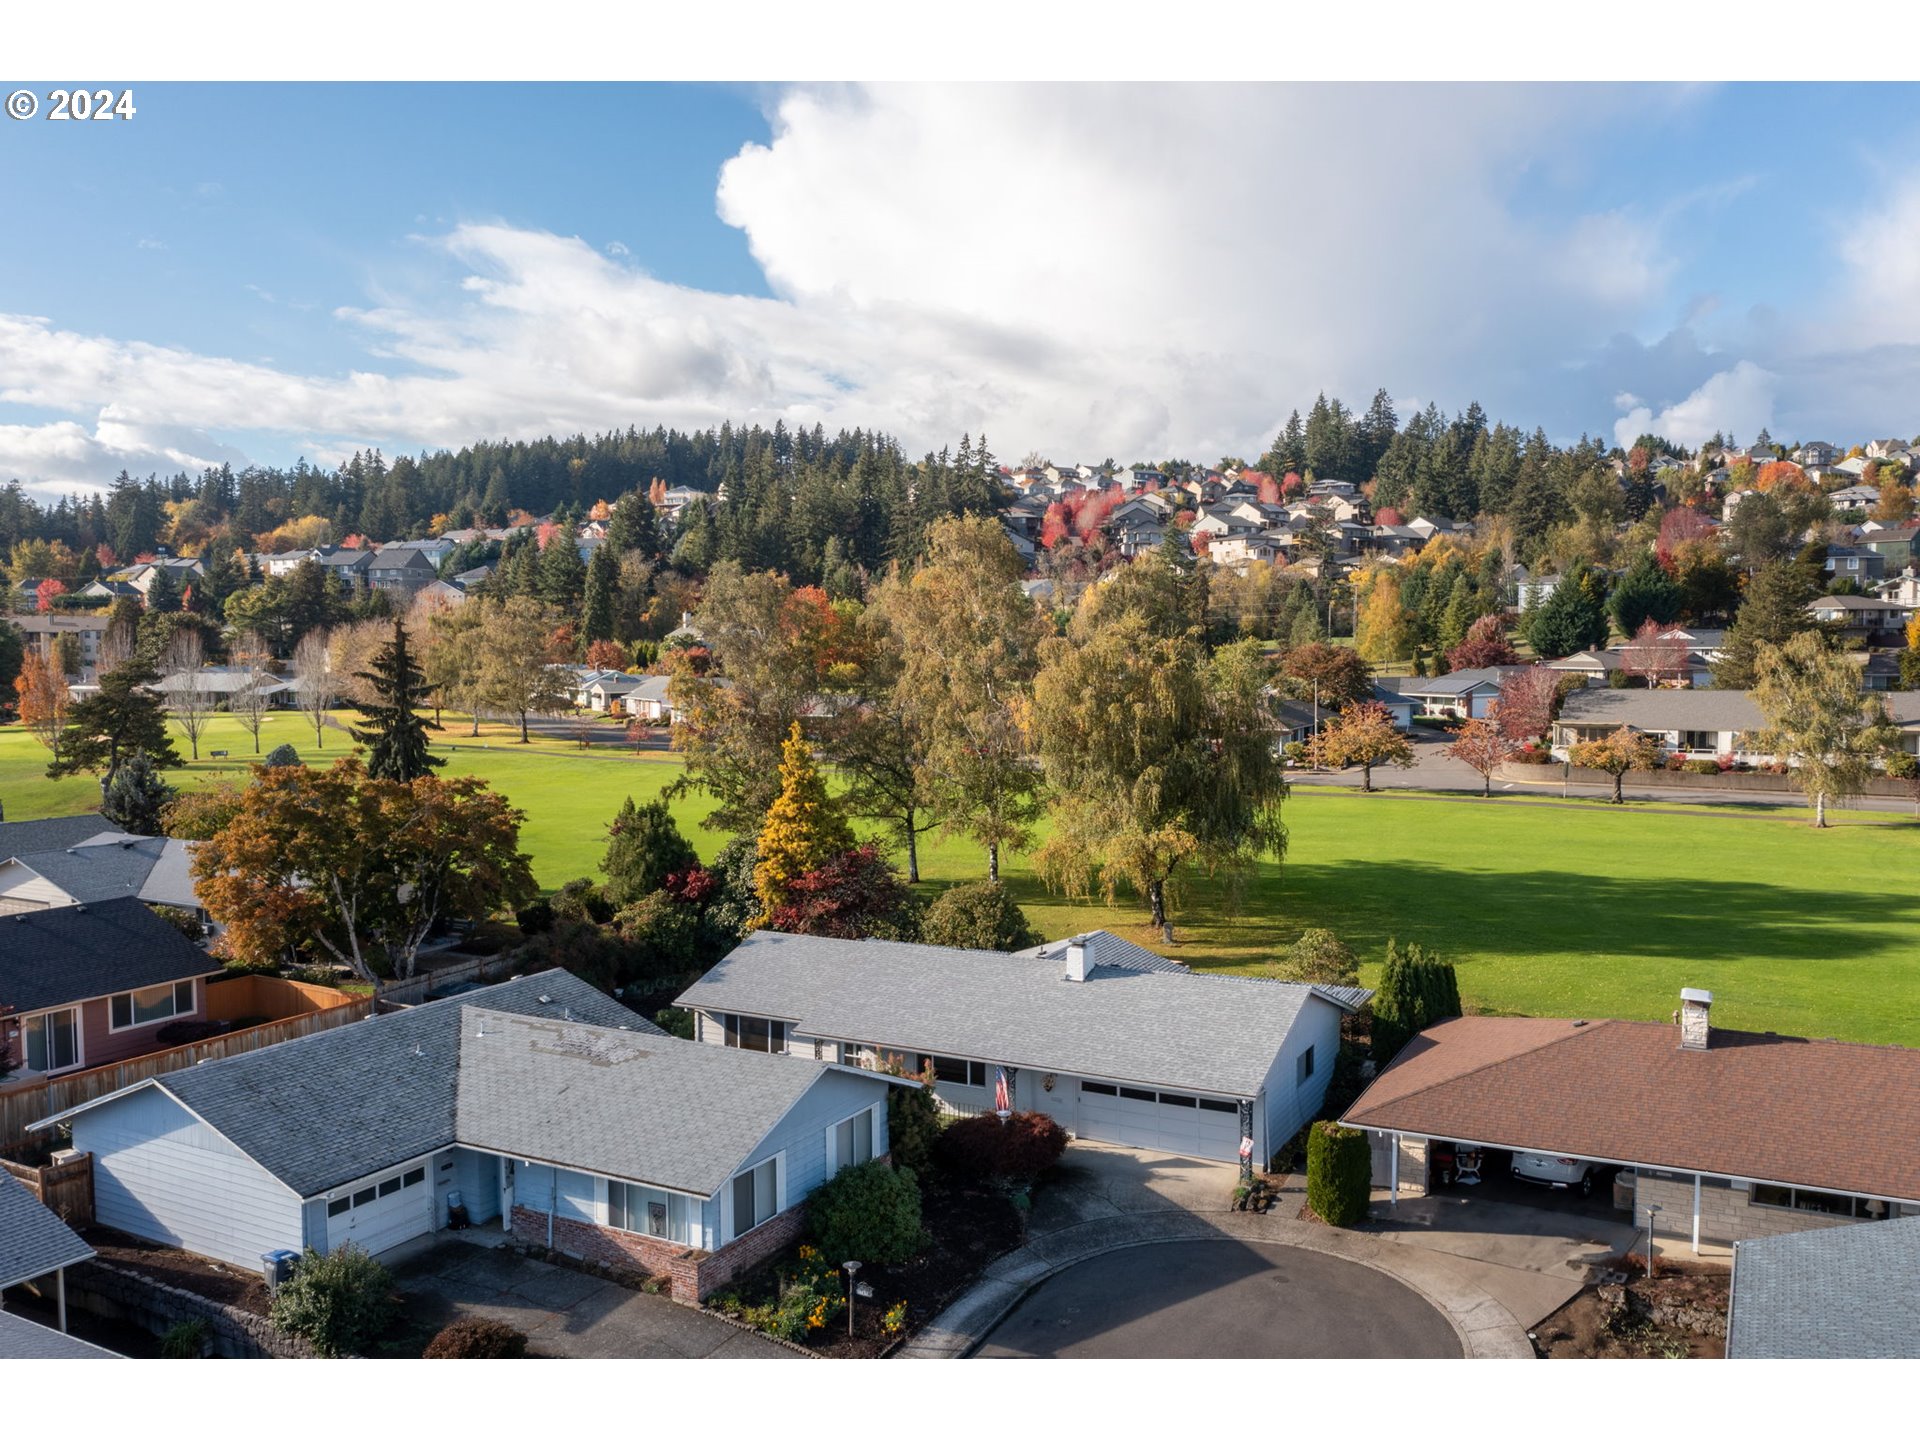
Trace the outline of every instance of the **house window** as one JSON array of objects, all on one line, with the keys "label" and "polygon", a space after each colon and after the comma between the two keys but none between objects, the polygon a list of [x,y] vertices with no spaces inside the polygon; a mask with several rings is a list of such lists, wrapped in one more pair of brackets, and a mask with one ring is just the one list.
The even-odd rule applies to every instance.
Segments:
[{"label": "house window", "polygon": [[1234,1102],[1202,1098],[1198,1102],[1199,1109],[1216,1113],[1236,1114],[1239,1106]]},{"label": "house window", "polygon": [[42,1074],[69,1068],[79,1063],[79,1022],[77,1009],[67,1008],[36,1016],[22,1023],[26,1070]]},{"label": "house window", "polygon": [[1891,1211],[1884,1202],[1857,1196],[1756,1182],[1750,1194],[1750,1203],[1756,1206],[1789,1209],[1812,1213],[1861,1219],[1885,1219]]},{"label": "house window", "polygon": [[1680,748],[1686,750],[1697,750],[1716,751],[1718,747],[1718,733],[1694,730],[1679,731]]},{"label": "house window", "polygon": [[966,1086],[983,1087],[987,1084],[986,1065],[982,1062],[940,1056],[920,1055],[918,1070],[923,1071],[930,1063],[933,1067],[936,1082]]},{"label": "house window", "polygon": [[690,1238],[693,1204],[689,1197],[645,1186],[608,1181],[608,1223],[610,1227],[682,1244],[692,1243]]},{"label": "house window", "polygon": [[1082,1093],[1111,1097],[1117,1095],[1117,1090],[1114,1086],[1100,1083],[1083,1081],[1080,1087]]},{"label": "house window", "polygon": [[773,1217],[777,1210],[777,1157],[735,1176],[732,1183],[732,1238],[737,1239]]},{"label": "house window", "polygon": [[152,1024],[194,1012],[193,981],[183,981],[175,984],[157,986],[112,996],[110,1000],[110,1029],[117,1030]]},{"label": "house window", "polygon": [[788,1022],[747,1016],[730,1016],[725,1019],[725,1042],[728,1047],[772,1053],[785,1053],[787,1036],[790,1026]]},{"label": "house window", "polygon": [[1309,1045],[1299,1058],[1297,1065],[1297,1083],[1304,1084],[1311,1079],[1315,1071],[1315,1046]]},{"label": "house window", "polygon": [[868,1109],[831,1127],[828,1134],[830,1174],[848,1166],[866,1163],[873,1158],[874,1138],[873,1111]]}]

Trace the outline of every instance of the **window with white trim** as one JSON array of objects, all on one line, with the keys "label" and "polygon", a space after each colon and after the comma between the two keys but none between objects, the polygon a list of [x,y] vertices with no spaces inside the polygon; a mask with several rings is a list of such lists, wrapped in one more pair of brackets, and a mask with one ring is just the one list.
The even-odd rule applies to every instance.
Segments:
[{"label": "window with white trim", "polygon": [[725,1016],[724,1021],[725,1043],[727,1047],[773,1053],[786,1053],[789,1022],[749,1016]]},{"label": "window with white trim", "polygon": [[773,1217],[778,1211],[777,1156],[738,1174],[732,1180],[732,1214],[731,1239],[737,1239]]},{"label": "window with white trim", "polygon": [[984,1062],[923,1054],[918,1057],[917,1073],[923,1072],[929,1064],[933,1067],[936,1082],[963,1086],[982,1087],[987,1085],[987,1067]]},{"label": "window with white trim", "polygon": [[690,1243],[696,1203],[687,1196],[646,1186],[608,1181],[608,1225],[613,1228],[684,1244]]},{"label": "window with white trim", "polygon": [[1883,1202],[1861,1196],[1756,1182],[1751,1188],[1749,1204],[1757,1207],[1790,1209],[1814,1213],[1862,1219],[1884,1219],[1890,1214],[1890,1207]]},{"label": "window with white trim", "polygon": [[830,1175],[848,1166],[866,1163],[874,1157],[874,1111],[870,1108],[831,1127],[828,1132],[828,1155]]},{"label": "window with white trim", "polygon": [[193,981],[189,980],[113,995],[110,999],[110,1028],[115,1031],[158,1023],[182,1015],[192,1014],[195,1009]]}]

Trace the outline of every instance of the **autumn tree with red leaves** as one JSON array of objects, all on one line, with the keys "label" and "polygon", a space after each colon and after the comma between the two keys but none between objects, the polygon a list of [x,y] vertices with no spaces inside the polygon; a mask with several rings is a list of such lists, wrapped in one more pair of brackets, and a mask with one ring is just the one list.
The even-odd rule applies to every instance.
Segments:
[{"label": "autumn tree with red leaves", "polygon": [[1467,720],[1446,753],[1449,757],[1465,763],[1483,777],[1483,797],[1491,797],[1491,775],[1519,748],[1502,730],[1497,717],[1497,703],[1488,717],[1474,717]]},{"label": "autumn tree with red leaves", "polygon": [[1563,673],[1538,665],[1510,672],[1503,677],[1494,711],[1503,734],[1513,741],[1529,741],[1546,734],[1559,708]]},{"label": "autumn tree with red leaves", "polygon": [[1649,618],[1642,624],[1622,651],[1622,670],[1626,674],[1644,679],[1651,689],[1685,680],[1689,672],[1690,648],[1686,640],[1673,632],[1673,627]]},{"label": "autumn tree with red leaves", "polygon": [[1518,654],[1508,638],[1504,617],[1490,614],[1476,619],[1468,629],[1462,642],[1446,653],[1449,671],[1520,664]]},{"label": "autumn tree with red leaves", "polygon": [[61,580],[49,578],[41,582],[35,589],[36,605],[37,612],[44,614],[52,610],[56,599],[68,592],[68,587]]}]

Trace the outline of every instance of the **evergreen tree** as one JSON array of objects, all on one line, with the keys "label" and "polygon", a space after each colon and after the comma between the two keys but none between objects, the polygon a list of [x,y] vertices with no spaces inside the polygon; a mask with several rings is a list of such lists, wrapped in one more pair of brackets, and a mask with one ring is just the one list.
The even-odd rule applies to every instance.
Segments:
[{"label": "evergreen tree", "polygon": [[164,782],[144,751],[136,749],[111,777],[104,790],[101,817],[132,834],[154,836],[162,835],[162,813],[180,792]]},{"label": "evergreen tree", "polygon": [[759,859],[753,875],[763,919],[785,903],[792,883],[826,863],[829,859],[854,848],[854,835],[826,787],[796,720],[783,746],[780,792],[769,809],[758,839]]},{"label": "evergreen tree", "polygon": [[147,590],[146,603],[149,612],[161,614],[175,612],[182,608],[181,590],[171,567],[162,565],[157,568]]},{"label": "evergreen tree", "polygon": [[607,878],[604,887],[607,901],[621,910],[661,888],[669,875],[692,870],[700,862],[691,844],[681,835],[668,805],[658,798],[637,807],[629,795],[608,830],[608,841],[600,866]]},{"label": "evergreen tree", "polygon": [[614,507],[608,522],[607,544],[613,547],[616,555],[635,549],[648,559],[657,559],[661,552],[662,544],[657,515],[647,491],[635,490],[622,497]]},{"label": "evergreen tree", "polygon": [[1712,665],[1715,687],[1723,689],[1751,689],[1756,681],[1759,652],[1762,645],[1783,645],[1797,633],[1819,628],[1806,607],[1818,592],[1802,568],[1790,561],[1778,560],[1762,565],[1754,575],[1725,639],[1720,659]]},{"label": "evergreen tree", "polygon": [[580,605],[586,577],[586,568],[580,558],[571,525],[562,525],[554,531],[540,550],[533,592],[545,603],[567,613],[577,610]]},{"label": "evergreen tree", "polygon": [[1605,601],[1604,580],[1581,559],[1565,570],[1551,596],[1528,617],[1526,635],[1535,652],[1544,659],[1555,659],[1605,645],[1609,632]]},{"label": "evergreen tree", "polygon": [[1432,1024],[1463,1014],[1454,966],[1413,943],[1403,948],[1390,938],[1381,978],[1373,1002],[1372,1057],[1376,1065],[1384,1067],[1410,1039]]},{"label": "evergreen tree", "polygon": [[56,756],[46,772],[51,779],[83,771],[101,773],[103,795],[120,767],[138,750],[157,768],[177,768],[184,765],[167,730],[165,713],[161,700],[147,688],[159,677],[153,667],[131,660],[104,673],[95,692],[70,707]]},{"label": "evergreen tree", "polygon": [[369,671],[357,672],[356,677],[368,683],[375,698],[354,705],[369,720],[366,728],[353,728],[353,739],[368,746],[365,769],[372,778],[410,783],[444,764],[444,758],[430,755],[426,731],[442,728],[419,711],[431,688],[409,649],[405,624],[395,621],[393,641],[376,651]]},{"label": "evergreen tree", "polygon": [[1661,567],[1651,551],[1642,553],[1619,582],[1608,602],[1612,617],[1624,635],[1635,635],[1646,620],[1651,619],[1663,625],[1675,622],[1681,610],[1683,598],[1679,588]]},{"label": "evergreen tree", "polygon": [[619,566],[614,545],[608,540],[596,547],[586,569],[581,634],[587,644],[613,638]]}]

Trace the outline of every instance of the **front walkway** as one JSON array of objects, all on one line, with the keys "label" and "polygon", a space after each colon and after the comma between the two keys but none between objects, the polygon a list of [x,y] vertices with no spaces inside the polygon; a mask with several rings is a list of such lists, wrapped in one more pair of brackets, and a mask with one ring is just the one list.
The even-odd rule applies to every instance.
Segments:
[{"label": "front walkway", "polygon": [[1291,1219],[1302,1199],[1297,1179],[1267,1216],[1229,1210],[1237,1165],[1193,1160],[1077,1140],[1036,1199],[1026,1242],[988,1267],[979,1280],[900,1351],[902,1358],[959,1358],[971,1353],[1028,1291],[1050,1276],[1097,1255],[1138,1245],[1225,1238],[1253,1244],[1291,1246],[1367,1266],[1400,1281],[1445,1316],[1472,1358],[1531,1358],[1533,1352],[1521,1323],[1453,1258],[1370,1234]]},{"label": "front walkway", "polygon": [[801,1357],[794,1351],[713,1314],[584,1273],[526,1257],[494,1241],[497,1231],[478,1230],[423,1237],[386,1257],[397,1288],[406,1295],[410,1316],[433,1328],[468,1317],[496,1319],[527,1333],[533,1353],[561,1358],[774,1359]]}]

